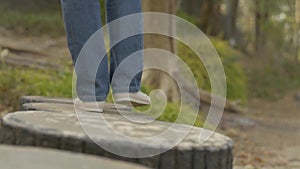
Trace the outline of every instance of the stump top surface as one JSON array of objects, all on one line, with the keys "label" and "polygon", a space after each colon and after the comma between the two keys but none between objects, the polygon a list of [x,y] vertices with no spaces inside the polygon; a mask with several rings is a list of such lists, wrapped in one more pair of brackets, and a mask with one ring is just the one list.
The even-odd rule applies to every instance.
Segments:
[{"label": "stump top surface", "polygon": [[[64,112],[74,112],[74,108],[75,110],[73,103],[72,104],[66,103],[50,103],[38,102],[35,102],[31,103],[26,103],[21,106],[21,109],[24,110],[34,110],[45,111]],[[125,112],[123,111],[131,111],[131,109],[129,106],[119,105],[121,104],[106,103],[104,106],[104,113],[118,113],[117,109],[118,110]]]},{"label": "stump top surface", "polygon": [[146,169],[146,167],[110,159],[80,154],[73,154],[73,153],[54,150],[37,148],[27,147],[0,146],[0,168],[3,169],[81,169],[85,168],[92,169]]},{"label": "stump top surface", "polygon": [[[60,137],[70,136],[85,140],[88,132],[88,136],[96,140],[100,140],[112,144],[114,141],[116,144],[123,143],[129,144],[129,146],[138,150],[139,148],[136,146],[137,142],[128,140],[127,141],[123,138],[118,137],[118,134],[135,139],[145,139],[145,141],[145,145],[142,144],[141,146],[149,146],[151,143],[146,140],[148,138],[163,134],[167,129],[169,133],[169,137],[164,137],[157,140],[164,145],[156,145],[155,141],[153,144],[154,147],[168,145],[168,143],[172,142],[175,136],[184,135],[188,129],[189,132],[184,139],[176,147],[186,149],[215,146],[217,148],[230,145],[231,143],[231,139],[215,132],[206,142],[200,144],[199,135],[203,132],[210,132],[201,128],[185,125],[158,121],[154,121],[150,123],[135,123],[128,121],[128,118],[144,121],[147,116],[133,114],[129,114],[126,118],[118,114],[108,114],[84,112],[75,113],[74,111],[55,112],[43,111],[25,111],[23,112],[17,112],[6,115],[3,119],[3,124],[19,128],[27,129],[27,130],[43,134],[49,134],[56,135]],[[117,134],[112,133],[114,130]]]},{"label": "stump top surface", "polygon": [[60,103],[69,104],[73,104],[73,100],[70,98],[57,98],[41,96],[24,96],[22,97],[21,98],[21,102],[22,104],[27,103],[39,103],[43,102],[48,103]]},{"label": "stump top surface", "polygon": [[[120,160],[133,162],[153,168],[166,169],[173,168],[184,169],[188,168],[227,169],[232,169],[232,152],[233,144],[231,139],[218,133],[213,133],[202,128],[194,127],[187,125],[157,121],[153,121],[152,117],[130,112],[132,111],[112,112],[105,111],[103,113],[79,112],[75,113],[73,103],[68,99],[26,96],[21,99],[21,107],[24,112],[17,112],[6,115],[2,120],[0,134],[0,142],[6,144],[30,145],[60,149],[97,155]],[[212,134],[210,138],[205,142],[199,140],[200,134]],[[182,138],[178,143],[176,139],[179,136]],[[164,137],[160,138],[154,136],[159,136],[164,133]],[[91,142],[91,137],[94,142]]]}]

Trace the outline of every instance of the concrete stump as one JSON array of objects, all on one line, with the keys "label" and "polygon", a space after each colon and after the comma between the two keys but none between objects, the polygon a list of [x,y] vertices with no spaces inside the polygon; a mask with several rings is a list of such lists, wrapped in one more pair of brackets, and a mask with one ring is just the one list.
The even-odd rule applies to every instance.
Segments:
[{"label": "concrete stump", "polygon": [[73,100],[70,98],[56,98],[41,96],[22,96],[20,100],[20,106],[24,105],[22,104],[31,103],[58,103],[69,104],[73,104]]},{"label": "concrete stump", "polygon": [[[60,112],[65,111],[74,111],[73,99],[63,98],[56,98],[37,96],[22,96],[20,100],[20,110],[33,110],[60,111]],[[114,104],[108,103],[106,103],[104,107],[104,111],[108,113],[116,112],[116,108],[118,108],[122,110],[130,111],[132,109],[131,108],[127,106]]]},{"label": "concrete stump", "polygon": [[0,146],[0,168],[3,169],[82,169],[86,168],[87,169],[146,169],[146,167],[135,164],[114,160],[106,158],[91,156],[90,155],[78,154],[67,152],[47,149],[28,147],[20,147],[4,146]]},{"label": "concrete stump", "polygon": [[[166,169],[172,168],[179,169],[232,169],[232,163],[233,159],[232,152],[233,144],[231,139],[215,132],[205,143],[199,143],[199,134],[207,130],[193,126],[189,133],[183,140],[170,150],[152,157],[144,158],[129,158],[116,155],[107,151],[93,142],[90,137],[103,145],[113,147],[117,149],[121,152],[130,152],[138,154],[146,151],[150,152],[163,149],[172,141],[172,137],[165,139],[158,144],[141,144],[137,145],[134,141],[126,141],[113,137],[111,133],[103,128],[105,124],[99,113],[94,113],[84,112],[84,121],[80,122],[72,104],[66,102],[62,103],[54,100],[48,102],[39,97],[43,101],[32,103],[25,99],[22,109],[28,111],[22,111],[8,114],[2,120],[1,127],[0,142],[7,144],[20,145],[28,145],[53,148],[96,155],[136,163],[153,168]],[[110,113],[104,112],[101,116],[107,120],[113,128],[126,135],[134,138],[151,136],[161,133],[172,125],[176,127],[171,131],[174,135],[179,134],[189,126],[180,124],[173,124],[159,121],[143,124],[129,123],[127,119],[116,113]],[[81,125],[89,126],[94,131],[100,131],[101,134],[87,136]],[[137,119],[147,119],[148,116],[127,112],[129,117],[133,117]]]}]

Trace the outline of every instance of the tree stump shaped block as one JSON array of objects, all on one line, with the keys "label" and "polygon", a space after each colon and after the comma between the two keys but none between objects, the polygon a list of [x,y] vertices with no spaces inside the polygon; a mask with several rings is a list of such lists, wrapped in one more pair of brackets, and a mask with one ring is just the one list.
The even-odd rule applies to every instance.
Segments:
[{"label": "tree stump shaped block", "polygon": [[93,156],[81,154],[75,154],[73,153],[54,150],[38,148],[28,147],[20,147],[4,146],[0,146],[0,168],[3,169],[80,169],[84,168],[93,169],[97,169],[101,168],[106,169],[147,169],[145,167],[135,164],[99,157],[98,158]]},{"label": "tree stump shaped block", "polygon": [[69,104],[73,104],[73,100],[70,98],[56,98],[41,96],[23,96],[22,98],[21,96],[20,103],[21,108],[22,106],[23,105],[27,103],[52,103]]},{"label": "tree stump shaped block", "polygon": [[[20,110],[28,111],[29,110],[35,110],[52,111],[56,111],[60,112],[67,111],[74,111],[73,99],[61,98],[54,98],[38,96],[23,96],[20,101],[21,103]],[[132,109],[130,107],[122,105],[109,103],[106,103],[104,107],[104,111],[108,113],[111,113],[116,112],[117,107],[119,110],[129,111]]]},{"label": "tree stump shaped block", "polygon": [[[201,132],[210,132],[202,128],[192,127],[190,131],[181,142],[171,149],[161,154],[146,158],[133,158],[122,157],[109,152],[104,148],[94,143],[95,140],[102,145],[113,147],[121,152],[131,152],[137,154],[147,151],[152,152],[159,150],[164,149],[172,139],[172,137],[162,140],[157,144],[137,143],[133,141],[125,141],[115,137],[112,137],[112,133],[104,127],[107,121],[117,131],[129,137],[142,138],[160,134],[172,126],[171,133],[175,135],[180,134],[191,126],[180,124],[175,124],[158,121],[143,124],[133,123],[129,123],[127,119],[117,113],[105,113],[101,114],[97,113],[82,112],[84,118],[78,121],[78,114],[75,113],[73,105],[69,103],[61,103],[51,100],[51,102],[43,101],[31,103],[27,101],[24,102],[23,109],[28,111],[22,111],[8,114],[2,119],[1,128],[2,133],[11,133],[0,137],[0,142],[7,144],[28,145],[53,148],[96,155],[136,163],[153,168],[166,169],[170,168],[183,169],[191,168],[192,169],[232,169],[232,163],[233,159],[232,152],[233,144],[231,139],[215,132],[207,141],[203,143],[199,142],[199,136]],[[128,117],[137,119],[148,120],[146,116],[127,111]],[[99,133],[94,135],[90,133],[88,138],[86,131],[81,126],[87,126],[94,131],[99,131]]]}]

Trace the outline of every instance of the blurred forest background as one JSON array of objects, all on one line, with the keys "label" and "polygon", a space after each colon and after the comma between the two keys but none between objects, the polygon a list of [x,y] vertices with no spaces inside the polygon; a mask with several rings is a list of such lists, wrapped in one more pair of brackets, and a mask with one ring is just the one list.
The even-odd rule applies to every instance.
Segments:
[{"label": "blurred forest background", "polygon": [[[300,5],[298,0],[250,0],[169,0],[165,1],[153,0],[143,0],[143,10],[147,12],[163,12],[177,15],[189,21],[201,29],[211,40],[221,58],[224,65],[227,81],[227,98],[230,103],[229,107],[239,106],[243,107],[247,106],[247,101],[252,98],[259,98],[276,100],[281,98],[287,90],[296,88],[300,85],[299,48],[299,22],[297,10]],[[70,58],[66,48],[64,28],[59,1],[26,0],[26,2],[19,0],[12,0],[8,1],[0,0],[0,26],[3,37],[0,45],[3,49],[1,53],[2,63],[0,69],[0,108],[8,111],[15,110],[18,104],[18,98],[23,95],[38,95],[68,97],[72,96],[71,88],[72,66]],[[210,102],[209,92],[210,88],[209,78],[205,69],[200,60],[190,48],[181,43],[166,37],[161,37],[153,41],[155,37],[146,35],[145,48],[153,47],[162,48],[177,54],[191,69],[195,76],[203,98]],[[161,120],[173,121],[176,117],[176,113],[171,113],[178,109],[176,102],[179,97],[178,89],[170,80],[160,73],[150,74],[145,73],[144,91],[149,91],[153,88],[161,88],[167,93],[170,101],[167,113]],[[105,24],[105,0],[100,0],[102,21]],[[45,57],[37,57],[33,55],[42,55]],[[21,40],[22,38],[28,41]]]},{"label": "blurred forest background", "polygon": [[[244,108],[251,107],[264,112],[259,115],[250,111],[247,115],[253,114],[253,118],[264,114],[268,115],[264,121],[276,115],[278,121],[274,122],[277,126],[287,126],[280,123],[285,113],[295,112],[290,116],[293,120],[299,107],[292,111],[283,108],[291,108],[289,100],[285,100],[285,96],[291,91],[298,91],[300,84],[300,0],[143,0],[143,11],[163,12],[174,14],[189,21],[198,27],[209,37],[220,56],[224,65],[227,81],[227,97],[230,105]],[[24,95],[37,95],[63,97],[72,97],[72,77],[73,69],[70,55],[67,49],[64,28],[59,1],[55,0],[0,0],[0,112],[9,112],[18,109],[19,98]],[[151,37],[146,37],[146,47],[159,47],[176,53],[192,69],[200,89],[206,96],[210,89],[210,84],[206,71],[198,57],[186,46],[164,37],[157,43],[151,43]],[[160,77],[160,80],[148,78],[145,82],[142,90],[149,92],[152,88],[159,87],[170,93],[169,102],[165,113],[161,115],[160,120],[173,121],[177,118],[176,112],[179,108],[176,102],[177,93],[176,88],[166,81],[159,73],[155,78]],[[260,158],[262,155],[274,157],[267,153],[260,151],[255,152],[248,139],[237,146],[239,152],[235,155],[239,160],[234,163],[246,165],[266,162]],[[238,140],[246,140],[236,130],[229,130],[226,134]],[[105,22],[104,0],[100,0],[103,24]],[[273,142],[279,138],[269,137],[275,148],[279,146]],[[281,111],[277,114],[272,110],[276,105]],[[238,118],[239,114],[230,114],[230,119]],[[247,119],[241,119],[242,123],[251,124]],[[273,165],[281,165],[275,157]],[[300,96],[293,92],[293,97],[299,100]],[[203,122],[199,121],[194,125],[201,126]],[[182,122],[189,122],[189,116],[187,112],[187,120]],[[265,138],[266,131],[260,135]],[[249,139],[254,136],[249,134]],[[245,143],[250,146],[245,148]],[[273,105],[266,108],[268,104]],[[259,156],[248,156],[254,154]],[[243,154],[245,150],[248,154]]]},{"label": "blurred forest background", "polygon": [[[299,19],[297,19],[297,5],[299,9],[299,4],[298,0],[250,0],[187,0],[189,1],[180,0],[156,1],[144,0],[144,11],[154,11],[171,13],[188,20],[200,28],[203,32],[209,36],[216,48],[223,61],[227,77],[228,93],[228,99],[236,102],[245,106],[249,98],[257,97],[271,99],[279,99],[286,90],[298,87],[300,85],[299,74]],[[19,0],[12,0],[8,1],[0,0],[0,25],[2,32],[9,31],[16,37],[49,37],[49,39],[64,37],[64,31],[60,8],[58,0],[50,1],[26,0],[26,2]],[[71,73],[65,70],[56,75],[55,72],[48,72],[50,76],[39,78],[45,78],[36,83],[34,78],[26,78],[27,73],[30,74],[31,69],[25,69],[20,72],[9,66],[4,69],[2,64],[1,78],[0,87],[1,94],[0,101],[5,107],[14,107],[13,102],[8,96],[17,96],[27,94],[54,95],[59,96],[71,96],[68,85],[63,81],[67,80]],[[195,67],[200,63],[192,57],[193,53],[188,47],[179,44],[177,52],[180,57],[192,68],[197,79],[198,84],[202,89],[209,90],[210,86],[208,78],[204,68]],[[103,0],[101,0],[103,21],[105,24],[104,4]],[[65,63],[70,67],[70,62],[68,58]],[[34,71],[37,75],[32,77],[39,77],[38,72]],[[4,71],[8,69],[12,69],[15,71]],[[60,82],[65,85],[60,87]],[[25,78],[21,77],[23,72]],[[29,85],[26,87],[27,79]],[[49,82],[49,77],[53,78]],[[36,86],[33,90],[31,86]],[[15,74],[18,76],[11,76]]]}]

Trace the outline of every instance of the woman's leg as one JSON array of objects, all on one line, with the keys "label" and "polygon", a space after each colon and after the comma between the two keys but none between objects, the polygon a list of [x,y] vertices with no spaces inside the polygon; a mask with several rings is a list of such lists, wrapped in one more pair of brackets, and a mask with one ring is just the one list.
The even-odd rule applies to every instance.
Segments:
[{"label": "woman's leg", "polygon": [[[69,49],[72,56],[73,62],[75,66],[76,61],[83,46],[92,35],[101,28],[100,7],[99,0],[61,0],[63,14]],[[97,71],[96,78],[95,80],[93,70],[87,70],[90,69],[96,69],[89,65],[93,60],[84,59],[80,58],[80,62],[87,62],[80,65],[85,65],[79,69],[75,67],[77,75],[77,86],[76,88],[77,94],[81,100],[86,101],[104,101],[106,97],[109,90],[109,78],[107,57],[105,56],[103,60],[100,64]],[[99,37],[99,50],[105,50],[104,40]],[[95,85],[95,90],[92,89]],[[91,85],[92,87],[86,87]]]},{"label": "woman's leg", "polygon": [[[121,63],[125,59],[132,54],[143,49],[143,36],[142,9],[141,0],[106,0],[107,22],[109,23],[115,20],[124,16],[132,14],[136,14],[132,23],[122,23],[122,21],[115,24],[109,25],[109,29],[111,45],[110,55],[110,76],[111,80],[117,68]],[[136,55],[120,67],[120,71],[116,74],[113,81],[111,81],[112,85],[113,93],[132,93],[140,91],[140,86],[142,74],[143,64],[143,56],[141,51],[140,54]],[[113,46],[112,45],[113,44],[126,33],[130,26],[134,27],[134,29],[140,34],[127,38]],[[132,79],[132,74],[136,75]]]}]

